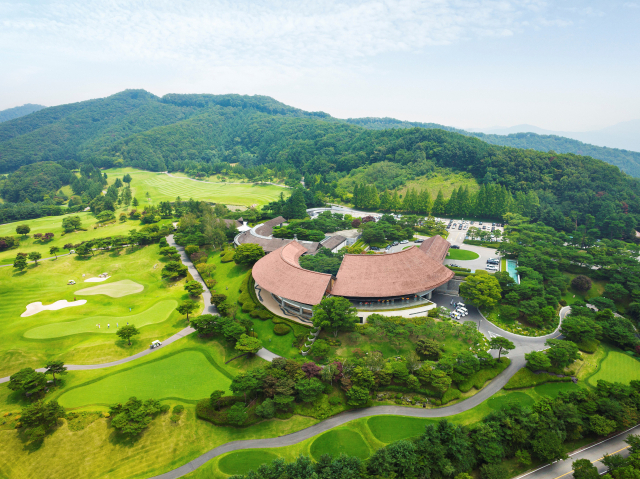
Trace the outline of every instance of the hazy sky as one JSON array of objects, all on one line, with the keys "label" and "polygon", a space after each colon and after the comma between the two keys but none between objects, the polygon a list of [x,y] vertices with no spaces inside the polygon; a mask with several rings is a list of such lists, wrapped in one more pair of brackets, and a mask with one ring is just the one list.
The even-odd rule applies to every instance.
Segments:
[{"label": "hazy sky", "polygon": [[240,1],[156,0],[0,1],[0,110],[30,102],[49,106],[106,96],[128,88],[142,88],[160,96],[166,93],[231,93],[268,95],[290,105],[309,110],[323,110],[337,117],[385,116],[463,127],[482,127],[530,123],[544,128],[569,131],[596,128],[640,117],[640,0],[627,1],[531,0],[358,0]]}]

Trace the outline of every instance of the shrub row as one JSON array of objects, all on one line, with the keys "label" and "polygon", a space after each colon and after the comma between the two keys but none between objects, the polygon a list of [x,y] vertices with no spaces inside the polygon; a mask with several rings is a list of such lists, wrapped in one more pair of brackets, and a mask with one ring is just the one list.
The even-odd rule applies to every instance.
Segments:
[{"label": "shrub row", "polygon": [[566,382],[571,381],[571,377],[557,377],[547,373],[536,374],[528,369],[523,368],[514,375],[504,387],[505,390],[525,388],[532,387],[549,382]]},{"label": "shrub row", "polygon": [[458,388],[461,392],[466,393],[473,387],[479,390],[483,387],[486,382],[494,378],[508,367],[511,361],[507,358],[501,358],[500,363],[497,364],[495,368],[487,369],[481,369],[465,380],[465,381],[458,383]]},{"label": "shrub row", "polygon": [[235,251],[236,250],[230,249],[228,250],[222,254],[221,258],[221,262],[223,263],[227,263],[233,261],[235,255]]}]

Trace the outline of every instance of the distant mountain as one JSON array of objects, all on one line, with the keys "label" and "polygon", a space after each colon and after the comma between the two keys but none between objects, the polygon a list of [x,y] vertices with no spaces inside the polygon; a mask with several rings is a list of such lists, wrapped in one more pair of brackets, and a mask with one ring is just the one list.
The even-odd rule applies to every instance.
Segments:
[{"label": "distant mountain", "polygon": [[640,119],[623,122],[602,129],[583,132],[573,132],[546,130],[532,125],[525,124],[508,127],[497,127],[474,129],[468,129],[469,132],[481,132],[486,134],[503,135],[507,135],[517,133],[534,133],[542,135],[549,135],[560,136],[573,139],[593,145],[640,152]]},{"label": "distant mountain", "polygon": [[[491,128],[486,131],[502,131],[506,134],[476,132],[463,130],[433,123],[411,122],[388,118],[357,118],[345,120],[351,124],[357,125],[370,129],[379,130],[391,128],[436,128],[478,138],[488,143],[496,145],[518,148],[533,149],[540,151],[554,151],[558,153],[573,153],[579,155],[589,156],[619,167],[623,171],[632,176],[640,178],[640,152],[592,145],[569,137],[543,133],[548,131],[529,125],[521,125],[508,128]],[[519,129],[534,129],[539,132],[511,132]],[[629,131],[633,130],[633,125],[626,126]],[[626,122],[618,125],[632,124],[635,122]],[[623,131],[622,126],[618,131]]]},{"label": "distant mountain", "polygon": [[40,110],[47,108],[43,105],[31,104],[26,104],[21,106],[11,108],[0,111],[0,123],[6,121],[21,117]]}]

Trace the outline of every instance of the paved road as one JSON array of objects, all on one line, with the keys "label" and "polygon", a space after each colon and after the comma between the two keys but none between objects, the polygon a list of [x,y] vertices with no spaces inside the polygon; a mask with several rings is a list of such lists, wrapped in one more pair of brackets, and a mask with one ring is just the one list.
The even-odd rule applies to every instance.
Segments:
[{"label": "paved road", "polygon": [[[159,476],[155,476],[154,479],[175,479],[183,476],[198,468],[211,459],[225,453],[245,449],[269,448],[293,445],[353,420],[378,415],[399,415],[424,418],[440,418],[462,413],[480,404],[503,388],[512,376],[526,364],[524,354],[533,351],[543,349],[545,340],[561,336],[558,331],[546,336],[537,338],[520,336],[500,329],[482,317],[477,309],[469,306],[469,314],[462,321],[475,321],[479,326],[480,331],[488,337],[498,335],[508,338],[517,346],[510,354],[511,364],[501,373],[475,395],[455,405],[432,409],[424,409],[400,406],[377,406],[343,412],[305,429],[281,437],[230,442],[211,450],[182,466]],[[450,300],[463,301],[458,297],[439,294],[433,294],[433,301],[440,306],[450,306]],[[560,315],[562,320],[568,313],[570,308],[562,308]]]},{"label": "paved road", "polygon": [[618,434],[608,439],[578,450],[569,455],[569,459],[552,463],[520,476],[516,479],[526,478],[533,479],[558,479],[562,477],[571,478],[572,468],[572,463],[579,459],[588,459],[597,467],[598,471],[601,475],[607,472],[607,468],[602,464],[601,460],[605,455],[620,454],[626,457],[629,453],[629,447],[624,441],[629,434],[640,434],[640,426],[636,426],[628,430]]}]

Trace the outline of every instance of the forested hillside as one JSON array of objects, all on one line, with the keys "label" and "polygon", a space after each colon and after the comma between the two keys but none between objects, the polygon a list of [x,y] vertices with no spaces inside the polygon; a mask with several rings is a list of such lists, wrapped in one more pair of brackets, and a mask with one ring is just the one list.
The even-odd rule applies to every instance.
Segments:
[{"label": "forested hillside", "polygon": [[551,135],[539,135],[535,133],[513,133],[509,135],[496,135],[462,130],[448,126],[440,125],[436,123],[423,123],[416,121],[403,121],[392,118],[348,118],[347,123],[374,130],[381,130],[391,128],[437,128],[448,131],[453,131],[462,135],[473,136],[493,145],[506,146],[544,151],[554,151],[558,153],[573,153],[577,155],[590,156],[616,166],[626,173],[640,179],[640,152],[631,151],[592,145],[561,136]]},{"label": "forested hillside", "polygon": [[46,107],[42,105],[32,104],[26,104],[21,106],[11,108],[0,111],[0,123],[17,118],[21,117],[40,110],[46,108]]},{"label": "forested hillside", "polygon": [[618,167],[629,175],[640,178],[640,152],[631,151],[620,149],[596,146],[566,137],[551,135],[542,135],[534,133],[516,133],[507,135],[489,134],[477,132],[470,132],[433,123],[411,122],[403,121],[390,118],[357,118],[345,120],[349,123],[371,129],[410,128],[418,127],[423,128],[436,128],[476,137],[491,144],[526,149],[533,149],[546,152],[551,150],[560,153],[572,153],[591,157],[602,160]]},{"label": "forested hillside", "polygon": [[[304,174],[306,186],[316,195],[327,198],[338,197],[338,181],[355,169],[384,163],[389,170],[400,169],[407,178],[428,174],[438,168],[471,174],[479,184],[498,186],[514,198],[535,198],[531,217],[551,222],[557,227],[569,230],[583,224],[594,223],[604,236],[631,238],[640,219],[639,181],[624,174],[616,167],[590,157],[495,146],[476,138],[440,128],[369,129],[335,119],[323,113],[310,113],[289,107],[268,97],[229,95],[167,95],[161,98],[143,91],[131,90],[107,98],[50,108],[0,125],[0,169],[10,172],[23,165],[46,160],[57,161],[70,168],[77,162],[88,162],[98,167],[129,166],[156,171],[189,171],[206,175],[230,169],[229,163],[237,164],[232,173],[250,178],[257,178],[267,170],[286,173],[295,182]],[[397,188],[397,184],[372,181],[381,190]]]}]

